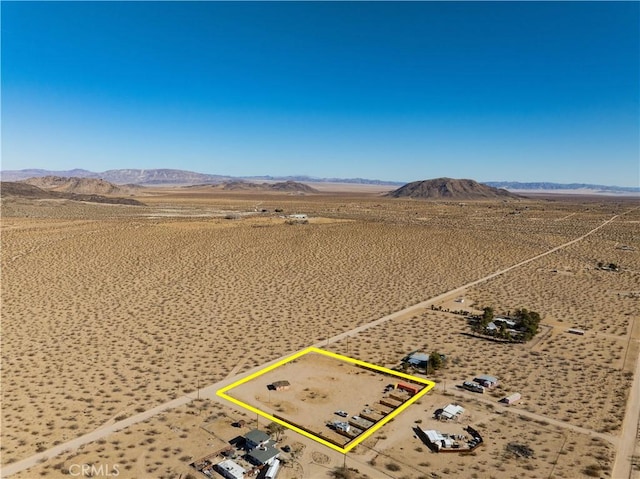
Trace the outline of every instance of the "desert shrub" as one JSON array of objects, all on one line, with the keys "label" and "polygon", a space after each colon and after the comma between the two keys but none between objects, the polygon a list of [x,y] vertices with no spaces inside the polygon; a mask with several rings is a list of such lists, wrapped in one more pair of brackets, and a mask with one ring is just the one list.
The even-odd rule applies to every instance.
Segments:
[{"label": "desert shrub", "polygon": [[583,471],[584,474],[589,477],[600,477],[601,467],[601,466],[597,464],[593,464],[584,468]]},{"label": "desert shrub", "polygon": [[343,466],[341,466],[333,469],[330,473],[332,478],[335,479],[355,479],[355,472]]}]

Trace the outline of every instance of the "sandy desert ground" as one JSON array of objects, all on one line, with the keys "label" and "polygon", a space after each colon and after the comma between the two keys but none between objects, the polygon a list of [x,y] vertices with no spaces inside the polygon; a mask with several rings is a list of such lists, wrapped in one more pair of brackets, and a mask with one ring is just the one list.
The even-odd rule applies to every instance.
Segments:
[{"label": "sandy desert ground", "polygon": [[[426,309],[327,345],[327,349],[381,365],[394,367],[407,352],[418,349],[447,353],[447,366],[434,377],[439,387],[411,411],[402,414],[346,459],[368,477],[430,477],[471,473],[478,477],[609,477],[638,353],[640,302],[640,216],[637,200],[586,198],[497,202],[428,202],[384,199],[372,193],[345,192],[304,196],[213,192],[203,189],[155,190],[141,198],[146,207],[80,204],[66,201],[2,202],[2,464],[7,465],[185,394],[194,396],[195,390],[488,275],[581,236],[617,214],[626,213],[583,240],[464,291],[465,310],[490,305],[502,313],[523,307],[542,313],[543,330],[530,344],[502,344],[471,337],[463,315]],[[120,477],[186,477],[189,461],[211,452],[239,433],[229,425],[244,413],[213,399],[200,399],[48,461],[12,477],[69,477],[68,466],[78,460],[122,465]],[[434,405],[452,397],[469,409],[469,421],[487,437],[487,444],[470,457],[430,454],[411,434],[411,424],[429,419]],[[287,441],[303,444],[299,466],[285,470],[285,477],[326,477],[344,459],[290,432]],[[501,378],[500,390],[481,397],[458,391],[454,385],[480,372]],[[505,452],[507,442],[524,441],[537,452],[532,459],[516,459]],[[498,396],[518,391],[524,400],[508,410],[497,404]],[[288,225],[280,214],[308,213],[309,225]],[[621,272],[597,270],[597,261],[618,263]],[[567,334],[569,326],[586,330],[584,337]],[[442,309],[456,309],[451,297]]]},{"label": "sandy desert ground", "polygon": [[[373,425],[373,421],[357,419],[363,412],[371,419],[380,420],[396,408],[379,404],[380,399],[385,399],[389,404],[398,406],[412,397],[409,393],[400,389],[386,392],[386,386],[404,381],[399,376],[391,377],[374,370],[360,367],[346,361],[311,352],[279,366],[229,390],[228,395],[275,417],[280,418],[334,444],[343,447],[353,440],[326,426],[336,421],[354,421],[363,433]],[[281,380],[290,382],[287,390],[271,390],[270,385]],[[418,391],[425,386],[414,383]],[[337,415],[336,411],[342,411],[344,416]]]}]

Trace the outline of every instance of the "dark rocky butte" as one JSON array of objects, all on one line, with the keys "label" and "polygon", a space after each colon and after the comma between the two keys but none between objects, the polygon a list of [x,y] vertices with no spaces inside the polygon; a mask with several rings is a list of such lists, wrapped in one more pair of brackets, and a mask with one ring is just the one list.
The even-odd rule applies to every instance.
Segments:
[{"label": "dark rocky butte", "polygon": [[460,200],[489,199],[506,199],[508,198],[517,199],[521,197],[506,190],[488,186],[469,179],[439,178],[435,179],[412,182],[405,185],[387,194],[387,196],[398,198],[435,199]]}]

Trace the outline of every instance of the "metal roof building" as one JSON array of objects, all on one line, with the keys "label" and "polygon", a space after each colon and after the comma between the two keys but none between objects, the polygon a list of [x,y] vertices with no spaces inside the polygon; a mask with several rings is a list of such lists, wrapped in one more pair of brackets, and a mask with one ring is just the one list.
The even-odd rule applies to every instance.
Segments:
[{"label": "metal roof building", "polygon": [[429,359],[429,354],[424,353],[420,352],[413,352],[406,357],[403,361],[417,368],[426,369]]},{"label": "metal roof building", "polygon": [[449,404],[444,408],[440,414],[440,417],[447,419],[451,419],[455,418],[463,413],[464,413],[464,408],[458,405],[454,404]]},{"label": "metal roof building", "polygon": [[270,465],[278,456],[280,452],[279,450],[270,445],[264,447],[259,447],[254,449],[248,453],[248,459],[253,463],[259,465]]},{"label": "metal roof building", "polygon": [[271,439],[269,435],[264,432],[257,429],[253,429],[247,433],[244,437],[246,441],[247,448],[252,449],[257,447],[266,443]]},{"label": "metal roof building", "polygon": [[246,472],[246,470],[232,460],[228,459],[217,464],[216,466],[219,472],[225,477],[229,479],[244,479]]}]

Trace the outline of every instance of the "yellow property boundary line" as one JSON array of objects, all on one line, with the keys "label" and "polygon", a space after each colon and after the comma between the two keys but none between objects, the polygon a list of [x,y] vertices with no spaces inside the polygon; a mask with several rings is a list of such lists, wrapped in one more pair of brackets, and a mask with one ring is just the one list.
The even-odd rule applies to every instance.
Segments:
[{"label": "yellow property boundary line", "polygon": [[[359,360],[313,347],[309,347],[261,370],[220,389],[215,393],[220,397],[225,399],[261,416],[281,425],[339,452],[345,454],[367,438],[423,396],[435,386],[434,382],[406,374]],[[398,377],[425,385],[423,389],[361,434],[349,442],[343,447],[338,446],[298,427],[228,395],[228,391],[270,371],[271,371],[308,353],[316,353],[363,367],[369,369]]]}]

